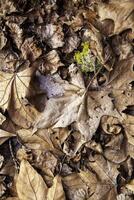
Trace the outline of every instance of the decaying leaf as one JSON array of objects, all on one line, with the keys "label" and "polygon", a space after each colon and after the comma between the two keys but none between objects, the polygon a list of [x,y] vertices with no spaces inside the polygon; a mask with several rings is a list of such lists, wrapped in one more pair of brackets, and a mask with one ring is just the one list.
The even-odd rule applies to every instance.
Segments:
[{"label": "decaying leaf", "polygon": [[28,162],[29,161],[23,160],[21,163],[20,167],[20,171],[18,176],[16,185],[18,196],[20,200],[30,200],[28,199],[37,200],[44,200],[46,197],[47,186],[42,178]]}]

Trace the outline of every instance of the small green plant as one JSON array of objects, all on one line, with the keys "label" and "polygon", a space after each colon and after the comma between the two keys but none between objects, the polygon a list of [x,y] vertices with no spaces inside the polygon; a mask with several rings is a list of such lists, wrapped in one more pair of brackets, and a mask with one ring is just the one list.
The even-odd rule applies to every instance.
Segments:
[{"label": "small green plant", "polygon": [[92,55],[91,54],[89,42],[85,42],[81,44],[82,48],[82,51],[78,51],[75,53],[74,58],[77,64],[81,66],[81,69],[83,73],[93,72],[95,70],[94,59]]}]

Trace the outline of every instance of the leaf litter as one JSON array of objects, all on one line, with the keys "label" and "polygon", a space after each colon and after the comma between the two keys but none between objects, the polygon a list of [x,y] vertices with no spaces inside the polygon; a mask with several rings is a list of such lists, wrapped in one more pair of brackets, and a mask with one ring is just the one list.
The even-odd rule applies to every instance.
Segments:
[{"label": "leaf litter", "polygon": [[105,200],[134,200],[134,194],[134,75],[134,0],[119,1],[111,0],[45,0],[5,0],[0,0],[0,7],[0,199],[5,200]]}]

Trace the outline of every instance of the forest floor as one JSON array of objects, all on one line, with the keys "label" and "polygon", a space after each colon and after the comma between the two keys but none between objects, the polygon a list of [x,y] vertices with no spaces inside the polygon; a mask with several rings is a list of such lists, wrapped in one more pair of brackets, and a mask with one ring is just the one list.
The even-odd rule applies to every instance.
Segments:
[{"label": "forest floor", "polygon": [[134,0],[12,0],[0,0],[0,200],[7,200],[127,200],[134,200]]}]

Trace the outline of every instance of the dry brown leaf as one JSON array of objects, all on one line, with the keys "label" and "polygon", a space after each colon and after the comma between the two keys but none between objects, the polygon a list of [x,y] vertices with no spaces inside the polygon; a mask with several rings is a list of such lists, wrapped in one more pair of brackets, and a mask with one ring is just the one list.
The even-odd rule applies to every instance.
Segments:
[{"label": "dry brown leaf", "polygon": [[91,200],[98,199],[96,200],[104,199],[108,199],[108,195],[114,196],[115,198],[116,194],[116,179],[119,173],[117,170],[117,165],[113,164],[105,159],[100,155],[96,155],[95,158],[95,162],[89,162],[89,165],[92,169],[98,178],[98,180],[96,190],[92,197],[91,196]]},{"label": "dry brown leaf", "polygon": [[2,49],[4,50],[0,51],[0,67],[1,71],[4,71],[6,73],[12,73],[12,76],[14,72],[17,72],[21,65],[21,70],[24,69],[28,68],[30,64],[31,63],[27,60],[21,59],[23,58],[18,59],[18,56],[14,53],[16,52],[14,52],[9,49]]},{"label": "dry brown leaf", "polygon": [[41,62],[39,67],[40,71],[45,72],[43,73],[47,73],[54,74],[56,71],[57,73],[58,68],[62,66],[64,66],[64,65],[60,60],[60,58],[56,50],[53,50],[51,51],[47,54],[46,55],[43,61]]},{"label": "dry brown leaf", "polygon": [[47,198],[47,200],[65,200],[66,199],[65,196],[61,180],[61,177],[57,175],[55,178],[54,176],[53,183],[52,187],[48,189]]},{"label": "dry brown leaf", "polygon": [[116,1],[110,1],[110,3],[108,4],[103,3],[99,3],[97,7],[98,14],[100,18],[100,20],[111,19],[114,21],[114,34],[117,34],[127,29],[132,28],[133,30],[134,26],[134,22],[133,18],[134,12],[133,13],[134,8],[134,4],[133,0],[127,0],[125,1],[120,2]]},{"label": "dry brown leaf", "polygon": [[46,26],[42,26],[38,27],[37,32],[41,38],[43,38],[47,43],[51,47],[55,49],[55,48],[62,47],[64,45],[63,38],[64,40],[64,35],[62,29],[62,27],[60,25],[48,24]]},{"label": "dry brown leaf", "polygon": [[55,88],[56,82],[55,83],[55,85],[50,84],[48,85],[52,87],[46,87],[45,82],[44,76],[41,84],[43,89],[47,92],[49,96],[47,97],[52,97],[52,94],[54,97],[54,92],[60,91],[59,92],[59,96],[61,95],[61,91],[63,92],[62,97],[56,97],[51,98],[46,102],[46,106],[43,112],[39,117],[35,124],[35,129],[38,128],[48,128],[53,126],[53,128],[66,127],[72,123],[76,121],[79,132],[80,131],[83,137],[82,139],[82,143],[85,141],[89,140],[96,131],[99,125],[101,117],[105,115],[111,115],[117,117],[121,116],[119,114],[114,107],[112,100],[108,95],[110,93],[106,91],[92,91],[85,95],[85,91],[84,84],[81,85],[81,89],[79,83],[78,84],[77,79],[78,81],[80,76],[78,74],[74,79],[74,74],[78,72],[76,70],[73,75],[72,71],[72,79],[70,83],[72,83],[73,84],[69,84],[65,81],[61,80],[55,75],[55,82],[56,78],[59,85],[60,82],[59,88]]},{"label": "dry brown leaf", "polygon": [[50,135],[51,139],[51,140],[55,148],[56,147],[58,149],[62,149],[62,146],[65,141],[70,134],[70,130],[69,132],[68,128],[55,128],[57,129],[53,129],[51,132],[51,137]]},{"label": "dry brown leaf", "polygon": [[39,130],[33,134],[32,130],[20,129],[22,130],[17,131],[17,133],[21,140],[23,144],[25,144],[29,149],[34,150],[39,150],[43,151],[44,149],[44,151],[51,150],[54,148],[50,138],[50,135],[48,131],[44,129],[45,130]]},{"label": "dry brown leaf", "polygon": [[13,73],[8,73],[1,71],[0,70],[1,83],[0,98],[0,102],[1,108],[7,109],[8,107],[9,100],[11,96],[11,86],[14,85],[15,85],[17,91],[19,98],[24,98],[26,96],[28,89],[31,78],[32,72],[33,74],[33,69],[29,68],[25,70],[24,71],[12,74]]},{"label": "dry brown leaf", "polygon": [[86,171],[86,172],[81,170],[80,171],[79,175],[85,184],[89,187],[90,193],[89,195],[93,195],[95,193],[97,185],[97,178],[95,174],[92,174],[94,173],[90,171]]},{"label": "dry brown leaf", "polygon": [[8,0],[4,1],[6,0],[1,0],[0,3],[0,16],[5,16],[3,15],[9,14],[16,11],[16,9],[12,1]]},{"label": "dry brown leaf", "polygon": [[[75,131],[73,132],[72,132],[64,143],[63,150],[63,152],[67,155],[71,157],[73,157],[77,154],[76,153],[80,148],[85,141],[84,142],[80,132],[76,131]],[[73,144],[71,140],[71,139],[73,138]]]},{"label": "dry brown leaf", "polygon": [[114,99],[114,104],[117,109],[120,113],[127,108],[128,105],[133,105],[134,92],[132,89],[131,83],[134,79],[134,73],[133,69],[134,59],[132,56],[131,58],[120,61],[116,66],[114,71],[112,72],[111,72],[108,86],[106,87],[111,88],[112,92],[112,95]]},{"label": "dry brown leaf", "polygon": [[6,118],[1,112],[0,115],[0,126],[6,119]]},{"label": "dry brown leaf", "polygon": [[1,154],[0,157],[0,170],[2,166],[4,161],[4,158]]},{"label": "dry brown leaf", "polygon": [[63,182],[65,186],[66,194],[68,199],[73,200],[71,199],[76,200],[82,200],[87,199],[88,195],[88,185],[87,187],[86,183],[83,182],[78,173],[73,173],[65,177],[63,177]]},{"label": "dry brown leaf", "polygon": [[11,31],[11,35],[13,39],[14,39],[17,46],[19,49],[21,46],[23,41],[22,38],[23,32],[19,25],[16,23],[11,22],[7,21],[6,24],[10,29]]},{"label": "dry brown leaf", "polygon": [[78,45],[79,47],[80,41],[80,40],[76,34],[72,34],[72,35],[67,38],[66,38],[64,47],[63,48],[63,52],[66,53],[70,53],[76,49],[77,49]]},{"label": "dry brown leaf", "polygon": [[45,175],[50,175],[53,179],[54,177],[54,175],[53,175],[57,165],[57,159],[54,155],[54,154],[48,151],[42,151],[39,155],[39,151],[35,151],[34,154],[34,158],[35,166],[41,170],[41,171],[45,173]]},{"label": "dry brown leaf", "polygon": [[30,200],[28,199],[35,200],[44,200],[46,199],[47,187],[43,179],[35,170],[28,162],[29,161],[23,160],[21,163],[20,167],[20,171],[18,176],[16,185],[18,196],[20,200]]},{"label": "dry brown leaf", "polygon": [[38,47],[36,43],[36,42],[32,36],[31,38],[29,38],[25,39],[25,40],[21,47],[21,51],[23,56],[23,58],[27,60],[27,59],[32,62],[36,60],[42,53],[42,52],[41,48]]},{"label": "dry brown leaf", "polygon": [[115,135],[120,133],[121,132],[121,128],[119,119],[111,116],[103,116],[101,120],[101,124],[102,128],[103,129],[105,133],[110,134],[115,134]]},{"label": "dry brown leaf", "polygon": [[104,181],[105,180],[109,180],[110,183],[111,181],[111,183],[116,185],[116,180],[117,176],[119,173],[117,169],[117,165],[108,161],[103,156],[98,154],[98,156],[96,153],[94,160],[96,161],[92,162],[89,162],[89,165],[98,176],[100,180]]},{"label": "dry brown leaf", "polygon": [[104,155],[106,159],[112,162],[117,164],[122,162],[125,161],[128,155],[127,152],[127,142],[125,136],[123,134],[120,134],[116,135],[112,136],[112,137],[111,141],[106,144],[104,148]]},{"label": "dry brown leaf", "polygon": [[0,198],[2,198],[2,197],[5,193],[6,192],[6,188],[4,184],[5,183],[2,183],[1,179],[0,182]]},{"label": "dry brown leaf", "polygon": [[7,41],[7,39],[2,31],[1,33],[0,31],[0,50],[2,50],[2,48],[6,45]]},{"label": "dry brown leaf", "polygon": [[0,91],[0,107],[5,110],[6,109],[8,109],[9,115],[12,116],[12,120],[17,124],[20,126],[25,127],[31,127],[32,124],[38,113],[34,107],[28,103],[25,99],[30,87],[29,86],[31,80],[32,72],[33,74],[33,69],[29,68],[20,72],[12,74],[3,72],[2,71],[0,72],[1,80],[1,84],[2,88]]},{"label": "dry brown leaf", "polygon": [[12,137],[15,137],[16,135],[12,133],[5,131],[4,130],[0,129],[0,146],[2,144],[7,140]]}]

